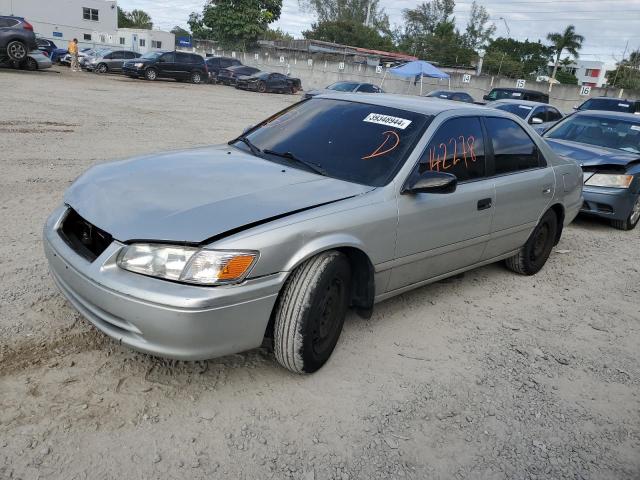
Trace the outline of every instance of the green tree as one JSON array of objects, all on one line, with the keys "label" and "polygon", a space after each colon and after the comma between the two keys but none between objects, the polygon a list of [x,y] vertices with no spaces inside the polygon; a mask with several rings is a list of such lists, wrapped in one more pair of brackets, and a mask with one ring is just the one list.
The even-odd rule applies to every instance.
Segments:
[{"label": "green tree", "polygon": [[486,46],[495,32],[496,28],[495,24],[489,24],[490,17],[485,7],[480,5],[474,0],[471,7],[470,13],[470,17],[466,26],[464,37],[466,45],[470,48],[477,50]]},{"label": "green tree", "polygon": [[216,40],[224,46],[245,48],[255,43],[266,31],[269,25],[277,20],[280,16],[282,8],[282,0],[210,0],[205,6],[201,16],[196,13],[192,13],[188,22],[196,38],[208,38]]},{"label": "green tree", "polygon": [[[510,65],[516,66],[510,62],[520,64],[522,68],[517,68],[520,76],[546,73],[547,67],[553,56],[553,48],[547,46],[541,43],[541,41],[534,42],[527,40],[523,41],[519,41],[509,38],[500,37],[491,41],[486,48],[486,53],[484,63],[487,72],[493,74],[497,74],[499,68],[500,60],[504,53],[507,67],[506,71],[510,71]],[[486,61],[490,57],[492,61]],[[506,70],[501,70],[502,74]]]},{"label": "green tree", "polygon": [[279,28],[275,29],[268,28],[260,38],[261,40],[278,41],[290,41],[294,40],[294,37]]},{"label": "green tree", "polygon": [[142,10],[136,9],[131,11],[128,15],[131,24],[131,28],[145,29],[149,30],[153,28],[153,23],[149,14]]},{"label": "green tree", "polygon": [[[317,16],[318,24],[329,22],[344,22],[358,24],[362,24],[376,29],[383,35],[390,35],[389,18],[383,8],[379,6],[380,0],[299,0],[299,4],[303,9],[313,12]],[[367,25],[367,18],[369,22]]]},{"label": "green tree", "polygon": [[118,28],[132,28],[130,18],[129,20],[128,12],[127,12],[120,7],[118,5],[117,10],[117,14],[118,16],[117,20]]},{"label": "green tree", "polygon": [[356,23],[349,21],[327,21],[313,24],[311,30],[302,33],[305,38],[342,44],[351,46],[382,50],[393,50],[394,46],[393,39],[389,36],[383,36],[374,28],[366,26],[360,23]]},{"label": "green tree", "polygon": [[562,84],[578,85],[578,81],[577,77],[573,74],[567,71],[563,70],[558,70],[556,74],[556,80]]},{"label": "green tree", "polygon": [[607,78],[610,85],[618,88],[631,89],[636,89],[640,90],[640,49],[631,53],[628,59],[618,62],[616,69],[607,72]]},{"label": "green tree", "polygon": [[184,37],[191,36],[191,33],[187,30],[180,26],[174,26],[174,28],[172,28],[170,32],[174,34],[177,37]]},{"label": "green tree", "polygon": [[551,78],[555,80],[561,55],[564,50],[567,50],[574,58],[578,58],[578,52],[581,48],[584,40],[583,36],[576,33],[574,25],[568,25],[562,33],[549,33],[546,38],[552,43],[552,47],[555,53],[555,61],[553,71]]}]

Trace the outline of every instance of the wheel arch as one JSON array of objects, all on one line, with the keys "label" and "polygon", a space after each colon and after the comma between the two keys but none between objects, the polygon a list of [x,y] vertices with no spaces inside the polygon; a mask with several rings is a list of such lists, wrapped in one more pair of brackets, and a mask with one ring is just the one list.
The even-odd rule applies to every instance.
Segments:
[{"label": "wheel arch", "polygon": [[563,205],[559,203],[555,203],[547,210],[553,210],[556,215],[558,228],[557,227],[556,237],[554,241],[554,245],[557,245],[560,241],[564,225],[565,215],[565,210]]}]

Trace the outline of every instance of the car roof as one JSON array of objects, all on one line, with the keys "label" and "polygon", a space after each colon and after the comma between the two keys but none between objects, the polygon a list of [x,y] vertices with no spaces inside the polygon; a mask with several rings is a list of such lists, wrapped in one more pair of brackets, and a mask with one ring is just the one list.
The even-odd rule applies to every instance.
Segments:
[{"label": "car roof", "polygon": [[624,102],[629,103],[640,102],[640,100],[635,100],[631,99],[621,98],[602,96],[598,96],[596,97],[592,97],[586,100],[585,101],[585,102],[591,100],[601,100],[615,102]]},{"label": "car roof", "polygon": [[421,114],[435,116],[444,111],[457,110],[465,110],[478,113],[491,111],[491,109],[484,106],[467,103],[457,102],[453,102],[435,97],[424,97],[393,94],[355,93],[324,93],[313,98],[326,99],[345,100],[372,105],[399,109]]},{"label": "car roof", "polygon": [[520,92],[531,93],[541,95],[547,95],[546,93],[535,90],[527,89],[512,87],[495,87],[491,90],[499,90],[513,92]]},{"label": "car roof", "polygon": [[598,110],[582,110],[574,113],[573,116],[585,116],[607,118],[611,119],[626,120],[631,120],[640,123],[640,115],[632,113],[614,111]]},{"label": "car roof", "polygon": [[550,105],[546,103],[526,100],[508,99],[501,99],[493,102],[493,105],[498,104],[507,104],[522,105],[533,106],[531,107],[537,106],[541,106],[557,108]]}]

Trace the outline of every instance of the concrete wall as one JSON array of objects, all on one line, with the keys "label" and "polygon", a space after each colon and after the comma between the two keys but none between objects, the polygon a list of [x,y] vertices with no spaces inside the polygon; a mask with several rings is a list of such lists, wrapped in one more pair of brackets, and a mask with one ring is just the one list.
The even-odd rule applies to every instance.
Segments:
[{"label": "concrete wall", "polygon": [[[248,53],[217,50],[198,53],[234,56],[244,63],[268,71],[287,73],[302,80],[303,88],[309,90],[316,88],[323,88],[337,81],[346,80],[367,82],[382,86],[386,92],[410,95],[420,95],[420,83],[414,84],[414,79],[402,79],[386,73],[384,68],[378,69],[362,64],[319,59],[313,55],[309,55],[280,53],[276,51],[264,51]],[[482,101],[482,97],[495,87],[516,87],[516,80],[504,77],[482,76],[471,76],[470,83],[463,83],[463,73],[452,73],[450,80],[440,80],[428,78],[423,78],[423,95],[435,89],[465,90],[477,101]],[[582,87],[574,85],[564,85],[558,84],[553,86],[550,96],[550,103],[566,113],[571,112],[573,107],[591,97],[606,96],[633,99],[640,99],[640,91],[623,91],[613,88],[591,88],[589,95],[580,95]],[[527,80],[525,88],[548,93],[549,84]]]}]

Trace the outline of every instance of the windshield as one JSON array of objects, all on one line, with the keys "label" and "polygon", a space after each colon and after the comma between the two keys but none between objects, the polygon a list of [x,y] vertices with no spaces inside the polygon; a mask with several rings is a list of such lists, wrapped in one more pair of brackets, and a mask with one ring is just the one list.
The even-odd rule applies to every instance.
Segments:
[{"label": "windshield", "polygon": [[632,113],[633,102],[628,102],[615,99],[611,100],[603,99],[590,99],[583,103],[579,108],[579,110],[593,110],[616,111],[621,112]]},{"label": "windshield", "polygon": [[[320,168],[327,176],[371,186],[381,186],[388,183],[407,158],[426,127],[433,117],[398,109],[341,100],[313,99],[295,105],[271,117],[245,136],[256,147],[262,151],[268,150],[290,155],[306,163]],[[276,155],[264,154],[266,159],[298,168],[304,168],[301,164]],[[249,152],[251,148],[239,140],[234,146]]]},{"label": "windshield", "polygon": [[140,57],[140,58],[144,59],[148,59],[152,60],[157,58],[163,54],[163,52],[153,51],[155,52],[148,52]]},{"label": "windshield", "polygon": [[640,153],[640,121],[634,122],[625,120],[595,117],[580,115],[570,117],[553,128],[545,137],[555,139],[567,140],[636,153]]},{"label": "windshield", "polygon": [[342,82],[336,83],[335,83],[326,88],[330,90],[342,92],[352,92],[358,85],[357,83]]},{"label": "windshield", "polygon": [[494,89],[489,93],[488,98],[492,100],[497,100],[501,99],[517,97],[521,97],[522,93],[520,92],[516,92],[505,90],[498,90]]},{"label": "windshield", "polygon": [[511,104],[501,104],[499,105],[495,105],[494,108],[514,114],[523,119],[525,119],[531,111],[533,107],[525,105]]}]

